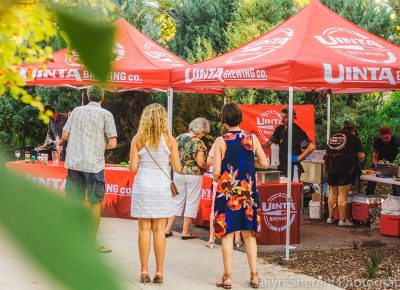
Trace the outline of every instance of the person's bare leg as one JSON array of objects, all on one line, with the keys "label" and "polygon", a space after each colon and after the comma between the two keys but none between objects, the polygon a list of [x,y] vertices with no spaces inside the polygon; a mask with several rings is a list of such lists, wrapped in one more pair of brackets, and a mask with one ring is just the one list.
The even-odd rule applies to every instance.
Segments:
[{"label": "person's bare leg", "polygon": [[[231,275],[232,265],[233,244],[234,233],[229,233],[222,238],[222,248],[221,246],[222,252],[224,270],[224,274]],[[229,276],[229,279],[225,280],[224,284],[231,284],[231,279]],[[216,283],[222,283],[222,280],[220,280]]]},{"label": "person's bare leg", "polygon": [[214,227],[213,222],[214,224],[214,219],[212,218],[210,218],[210,225],[209,223],[210,230],[209,239],[207,243],[207,244],[210,248],[211,245],[213,245],[215,239],[214,236]]},{"label": "person's bare leg", "polygon": [[165,234],[171,234],[172,232],[172,228],[176,218],[177,217],[173,216],[169,218],[168,217],[168,222],[165,229]]},{"label": "person's bare leg", "polygon": [[138,219],[139,229],[138,240],[139,254],[141,265],[141,274],[148,274],[148,263],[150,250],[151,240],[151,227],[152,223],[151,219],[145,218],[140,218]]},{"label": "person's bare leg", "polygon": [[257,261],[257,245],[256,238],[253,233],[254,232],[248,231],[241,231],[245,244],[246,252],[249,266],[252,280],[251,282],[255,284],[258,284],[258,276],[254,273],[257,273],[257,267],[256,269]]},{"label": "person's bare leg", "polygon": [[241,232],[240,231],[236,231],[234,234],[234,238],[236,247],[238,247],[242,245],[241,234]]},{"label": "person's bare leg", "polygon": [[338,186],[329,186],[329,192],[328,203],[329,217],[332,218],[334,217],[334,207],[337,202],[338,190]]},{"label": "person's bare leg", "polygon": [[184,220],[182,232],[182,236],[188,236],[190,235],[190,231],[189,229],[192,222],[192,218],[188,217],[184,217]]},{"label": "person's bare leg", "polygon": [[338,202],[339,210],[340,220],[346,220],[347,204],[347,199],[348,191],[350,190],[351,186],[351,184],[347,185],[341,186],[338,187]]},{"label": "person's bare leg", "polygon": [[166,226],[166,218],[160,218],[156,219],[152,219],[153,244],[156,262],[156,275],[163,275],[163,269],[165,256],[166,246],[165,228]]},{"label": "person's bare leg", "polygon": [[94,233],[97,235],[99,227],[101,210],[101,203],[99,202],[95,203],[91,203],[90,205],[90,209],[89,209],[93,219],[94,223]]}]

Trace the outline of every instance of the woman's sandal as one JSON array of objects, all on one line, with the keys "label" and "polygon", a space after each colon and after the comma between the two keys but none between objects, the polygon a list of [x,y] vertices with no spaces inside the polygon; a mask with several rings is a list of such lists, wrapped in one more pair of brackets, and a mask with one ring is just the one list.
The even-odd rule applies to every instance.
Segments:
[{"label": "woman's sandal", "polygon": [[156,274],[153,280],[153,283],[160,284],[164,283],[163,282],[163,276],[158,274]]},{"label": "woman's sandal", "polygon": [[140,279],[141,283],[146,284],[146,283],[150,283],[151,281],[150,277],[148,273],[143,273],[142,275],[141,273]]},{"label": "woman's sandal", "polygon": [[[250,286],[255,289],[259,288],[259,281],[258,272],[253,272],[255,273],[251,273],[250,282]],[[257,282],[253,282],[253,281],[256,277],[257,278]]]},{"label": "woman's sandal", "polygon": [[206,247],[210,248],[211,249],[215,248],[214,247],[214,240],[210,240],[206,243]]},{"label": "woman's sandal", "polygon": [[226,274],[224,273],[220,281],[216,282],[216,286],[219,287],[221,287],[225,289],[231,289],[231,284],[229,283],[230,284],[225,283],[226,280],[231,279],[231,274]]}]

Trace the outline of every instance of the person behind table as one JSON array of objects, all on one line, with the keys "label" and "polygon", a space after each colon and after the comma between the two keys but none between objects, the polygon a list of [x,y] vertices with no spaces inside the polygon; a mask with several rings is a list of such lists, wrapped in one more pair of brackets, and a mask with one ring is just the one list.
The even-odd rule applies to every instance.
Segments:
[{"label": "person behind table", "polygon": [[[391,127],[387,126],[381,126],[379,129],[379,135],[375,140],[373,146],[373,151],[372,158],[375,170],[376,170],[379,162],[380,161],[384,160],[389,162],[393,162],[396,158],[399,153],[400,141],[400,137],[393,136]],[[373,195],[376,187],[376,182],[369,181],[367,185],[366,192],[367,195]],[[400,185],[392,185],[392,191],[393,195],[400,196]]]},{"label": "person behind table", "polygon": [[[313,151],[315,150],[315,146],[310,140],[307,135],[297,124],[293,122],[292,141],[292,174],[296,165],[297,169],[298,175],[293,174],[291,178],[295,181],[299,181],[301,173],[304,172],[303,168],[300,163],[303,160]],[[288,144],[288,108],[286,105],[281,111],[281,118],[282,124],[277,127],[270,138],[265,142],[262,145],[263,148],[269,148],[273,143],[279,145],[279,163],[278,170],[282,171],[283,175],[287,176],[287,166]],[[293,110],[293,119],[297,119],[295,110]]]},{"label": "person behind table", "polygon": [[326,222],[330,224],[334,222],[334,209],[335,205],[338,205],[340,219],[338,225],[341,226],[353,226],[353,223],[346,218],[347,208],[347,196],[352,184],[354,180],[354,176],[360,172],[359,161],[365,160],[365,157],[359,137],[354,134],[354,127],[347,125],[340,131],[332,135],[327,145],[326,152],[326,169],[328,176],[329,193],[328,202],[329,216]]},{"label": "person behind table", "polygon": [[[62,137],[59,142],[58,147],[62,146],[64,142],[68,141],[67,153],[66,155],[65,166],[68,170],[65,189],[66,197],[82,203],[85,201],[86,191],[88,200],[90,204],[90,210],[94,219],[95,233],[97,233],[100,219],[100,214],[101,210],[100,203],[104,200],[105,188],[104,172],[105,158],[104,154],[106,149],[112,149],[116,147],[117,143],[117,134],[113,116],[110,112],[100,107],[104,97],[104,91],[101,87],[93,86],[87,89],[89,104],[77,107],[72,112],[68,120],[63,129]],[[112,251],[103,247],[99,247],[98,252],[106,253]]]},{"label": "person behind table", "polygon": [[[69,117],[67,113],[62,113],[55,110],[53,106],[49,105],[45,105],[44,108],[44,112],[48,111],[52,113],[53,114],[49,117],[50,119],[50,123],[49,121],[48,128],[46,138],[43,145],[40,147],[44,150],[46,146],[50,141],[55,141],[57,146],[58,141],[62,138],[62,130],[66,123]],[[60,160],[64,161],[65,157],[66,149],[68,142],[64,142],[61,152],[60,156]]]},{"label": "person behind table", "polygon": [[[212,248],[214,247],[215,236],[214,233],[214,203],[218,184],[214,181],[212,183],[212,205],[210,215],[209,230],[210,228],[209,238],[208,242],[206,244],[207,247]],[[209,152],[207,159],[207,164],[211,169],[213,165],[214,154],[215,142],[214,142]],[[238,249],[242,244],[241,236],[240,231],[236,231],[234,235],[235,244]],[[227,132],[225,127],[223,127],[221,131],[222,136],[223,135]]]},{"label": "person behind table", "polygon": [[151,104],[144,109],[141,117],[137,134],[133,138],[131,143],[130,160],[129,170],[133,171],[137,171],[133,185],[132,194],[131,215],[138,218],[139,227],[138,240],[139,252],[141,267],[141,272],[140,279],[142,283],[146,283],[150,282],[148,266],[149,254],[151,243],[151,233],[153,236],[153,243],[156,262],[156,271],[153,283],[163,283],[163,270],[166,245],[166,238],[164,232],[167,218],[171,216],[172,200],[172,193],[170,187],[170,162],[174,171],[180,172],[181,168],[177,144],[175,138],[168,134],[167,125],[167,116],[165,108],[159,104]]},{"label": "person behind table", "polygon": [[189,123],[189,132],[182,134],[177,137],[180,161],[183,168],[181,173],[175,174],[174,178],[179,194],[173,198],[173,211],[174,215],[168,219],[168,223],[164,233],[168,237],[172,235],[172,229],[176,216],[184,216],[184,221],[181,235],[181,239],[184,240],[196,238],[196,236],[191,233],[189,228],[193,218],[196,218],[199,203],[204,171],[207,167],[206,158],[206,153],[207,149],[204,143],[201,139],[210,132],[210,126],[208,120],[202,118],[198,118]]},{"label": "person behind table", "polygon": [[222,239],[222,251],[224,271],[222,278],[216,284],[216,286],[230,289],[232,281],[231,276],[234,232],[241,231],[245,244],[250,272],[250,285],[254,288],[259,288],[259,283],[258,274],[256,269],[257,259],[257,244],[255,235],[260,229],[260,202],[256,186],[255,173],[255,167],[260,168],[267,168],[268,165],[266,156],[257,137],[240,129],[240,124],[242,121],[242,113],[237,105],[233,103],[228,103],[222,108],[221,117],[221,121],[228,131],[226,134],[216,139],[214,151],[213,180],[218,183],[216,197],[214,203],[214,222],[215,236]]}]

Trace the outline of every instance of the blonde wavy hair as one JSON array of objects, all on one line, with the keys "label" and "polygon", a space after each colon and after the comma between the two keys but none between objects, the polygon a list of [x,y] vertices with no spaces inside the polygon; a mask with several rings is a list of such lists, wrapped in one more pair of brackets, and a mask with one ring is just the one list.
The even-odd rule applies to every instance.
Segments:
[{"label": "blonde wavy hair", "polygon": [[151,148],[158,148],[160,140],[162,134],[168,134],[167,123],[167,114],[165,108],[159,104],[155,103],[147,106],[143,111],[141,117],[137,134],[138,140],[138,147],[143,147],[146,143]]}]

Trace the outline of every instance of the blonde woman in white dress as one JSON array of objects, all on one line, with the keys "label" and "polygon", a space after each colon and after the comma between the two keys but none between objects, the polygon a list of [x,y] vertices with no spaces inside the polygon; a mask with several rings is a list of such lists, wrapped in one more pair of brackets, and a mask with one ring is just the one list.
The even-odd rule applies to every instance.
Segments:
[{"label": "blonde woman in white dress", "polygon": [[141,266],[141,274],[140,278],[142,283],[147,283],[151,281],[149,274],[148,264],[151,241],[151,234],[153,234],[153,243],[156,262],[156,270],[153,283],[163,283],[163,269],[166,246],[166,238],[164,232],[166,225],[167,218],[171,216],[172,200],[172,194],[170,188],[170,181],[169,177],[171,168],[177,172],[181,171],[177,142],[174,137],[168,134],[167,125],[167,116],[165,108],[159,104],[151,104],[144,109],[140,121],[138,132],[134,137],[131,143],[130,160],[129,170],[133,171],[137,171],[134,182],[132,193],[131,215],[138,218],[139,228],[138,241]]}]

